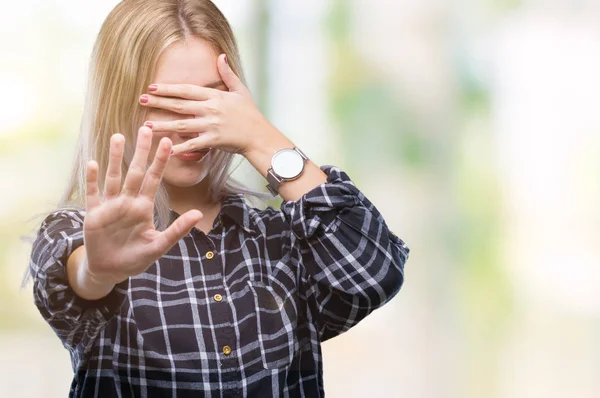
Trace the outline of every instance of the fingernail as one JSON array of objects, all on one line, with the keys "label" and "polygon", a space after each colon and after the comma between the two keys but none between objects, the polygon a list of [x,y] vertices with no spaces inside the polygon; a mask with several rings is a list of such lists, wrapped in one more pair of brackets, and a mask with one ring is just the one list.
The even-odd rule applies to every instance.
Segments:
[{"label": "fingernail", "polygon": [[144,104],[148,103],[149,99],[149,97],[145,94],[140,97],[140,102]]},{"label": "fingernail", "polygon": [[227,65],[228,63],[228,59],[226,54],[224,58],[224,59],[226,63]]},{"label": "fingernail", "polygon": [[153,127],[153,123],[148,121],[147,121],[143,124],[146,126],[152,129]]},{"label": "fingernail", "polygon": [[149,91],[154,92],[152,91],[157,91],[158,87],[157,85],[153,84],[149,86],[148,89]]}]

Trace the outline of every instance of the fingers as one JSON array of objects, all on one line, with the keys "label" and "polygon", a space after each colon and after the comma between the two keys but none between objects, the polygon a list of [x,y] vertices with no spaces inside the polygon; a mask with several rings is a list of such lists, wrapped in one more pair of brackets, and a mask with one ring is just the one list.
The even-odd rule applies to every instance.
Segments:
[{"label": "fingers", "polygon": [[137,142],[134,156],[126,176],[122,192],[124,195],[133,196],[137,196],[146,171],[147,160],[151,146],[152,138],[152,132],[147,126],[142,126],[138,132]]},{"label": "fingers", "polygon": [[85,202],[86,212],[100,205],[101,201],[99,196],[98,179],[98,165],[96,161],[90,160],[86,166],[86,204]]},{"label": "fingers", "polygon": [[171,148],[173,152],[173,156],[182,153],[196,151],[204,149],[209,149],[217,145],[216,143],[215,134],[211,132],[201,133],[198,137],[189,140],[184,143],[176,145]]},{"label": "fingers", "polygon": [[225,54],[221,54],[218,58],[217,63],[219,73],[223,81],[228,88],[230,92],[244,90],[245,86],[231,68],[228,62]]},{"label": "fingers", "polygon": [[202,218],[203,214],[198,210],[193,209],[185,213],[179,217],[164,231],[155,239],[155,248],[158,254],[164,254],[189,232]]},{"label": "fingers", "polygon": [[189,133],[196,133],[208,131],[213,123],[208,120],[209,119],[201,117],[203,118],[187,119],[168,121],[149,121],[144,124],[151,128],[154,133],[166,132]]},{"label": "fingers", "polygon": [[[202,101],[207,100],[219,94],[221,91],[210,87],[205,87],[187,84],[153,84],[148,87],[149,92],[154,95],[166,97],[177,97],[192,100]],[[209,84],[209,86],[217,86],[220,82],[213,84]]]},{"label": "fingers", "polygon": [[140,191],[140,196],[146,196],[152,201],[153,201],[161,181],[165,168],[170,156],[171,146],[171,141],[167,138],[163,138],[159,143],[154,159],[145,176]]},{"label": "fingers", "polygon": [[188,115],[196,115],[201,113],[200,101],[177,98],[163,97],[146,94],[143,94],[140,98],[140,104],[147,107],[163,109],[176,113]]},{"label": "fingers", "polygon": [[122,174],[121,170],[125,139],[122,134],[117,133],[112,135],[110,141],[110,150],[109,161],[105,180],[103,198],[106,200],[118,195],[121,189]]}]

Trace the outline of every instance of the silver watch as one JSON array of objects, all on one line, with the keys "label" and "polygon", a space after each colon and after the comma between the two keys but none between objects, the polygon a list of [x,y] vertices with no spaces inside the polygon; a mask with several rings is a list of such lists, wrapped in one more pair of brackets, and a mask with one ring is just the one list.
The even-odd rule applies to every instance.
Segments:
[{"label": "silver watch", "polygon": [[273,195],[274,196],[278,196],[278,188],[282,182],[287,181],[295,180],[303,173],[305,164],[309,159],[299,148],[295,147],[293,148],[287,148],[279,150],[274,154],[271,162],[271,166],[267,171],[267,181],[270,183],[266,186]]}]

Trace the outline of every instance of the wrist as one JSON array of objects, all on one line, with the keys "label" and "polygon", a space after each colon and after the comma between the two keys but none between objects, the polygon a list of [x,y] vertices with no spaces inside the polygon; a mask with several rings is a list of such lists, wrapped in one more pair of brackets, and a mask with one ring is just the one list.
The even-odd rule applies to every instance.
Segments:
[{"label": "wrist", "polygon": [[105,277],[96,273],[91,269],[86,255],[81,260],[78,271],[78,280],[79,292],[77,292],[82,298],[90,300],[96,300],[107,296],[118,282],[114,280],[114,278]]},{"label": "wrist", "polygon": [[282,145],[287,146],[291,145],[293,148],[293,143],[278,129],[267,120],[265,120],[259,127],[255,129],[256,133],[253,136],[251,140],[243,154],[246,157],[271,156],[278,150],[283,148]]},{"label": "wrist", "polygon": [[265,179],[267,175],[267,171],[271,166],[271,161],[275,153],[280,150],[286,148],[294,148],[295,144],[271,124],[261,131],[244,154],[243,154],[246,158]]}]

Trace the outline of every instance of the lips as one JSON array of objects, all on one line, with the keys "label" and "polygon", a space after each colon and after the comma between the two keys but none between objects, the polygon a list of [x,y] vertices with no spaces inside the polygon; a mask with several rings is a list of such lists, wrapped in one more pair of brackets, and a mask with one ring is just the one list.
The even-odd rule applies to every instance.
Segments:
[{"label": "lips", "polygon": [[178,158],[179,159],[185,161],[197,161],[203,158],[210,150],[211,149],[201,149],[203,150],[192,151],[181,153],[174,156]]}]

